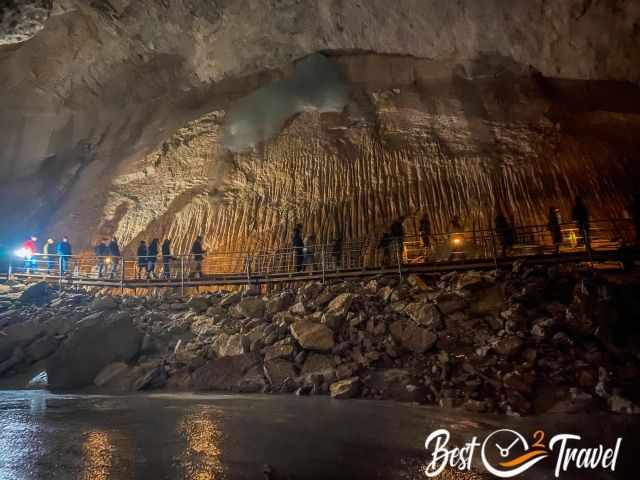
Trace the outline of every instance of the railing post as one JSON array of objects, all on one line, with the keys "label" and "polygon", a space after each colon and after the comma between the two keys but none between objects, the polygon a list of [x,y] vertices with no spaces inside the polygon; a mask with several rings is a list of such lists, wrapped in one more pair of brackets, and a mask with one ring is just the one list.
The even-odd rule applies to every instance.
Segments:
[{"label": "railing post", "polygon": [[493,258],[496,269],[498,268],[498,262],[497,257],[498,259],[497,250],[497,246],[496,242],[495,233],[492,229],[491,231],[491,236],[492,250]]},{"label": "railing post", "polygon": [[325,247],[326,246],[322,245],[320,253],[321,253],[321,257],[322,275],[322,282],[324,285],[325,281]]},{"label": "railing post", "polygon": [[180,256],[180,264],[181,286],[181,296],[184,297],[184,256]]},{"label": "railing post", "polygon": [[395,244],[396,255],[397,259],[398,269],[400,280],[402,280],[402,272],[401,251],[401,247],[402,243],[400,239],[396,239]]},{"label": "railing post", "polygon": [[120,257],[120,267],[121,271],[120,278],[121,296],[122,294],[123,296],[124,292],[125,274],[126,262],[124,257]]},{"label": "railing post", "polygon": [[12,268],[13,256],[11,255],[9,256],[8,275],[7,280],[11,280],[12,276]]},{"label": "railing post", "polygon": [[62,255],[58,255],[58,262],[59,276],[58,274],[59,280],[59,287],[60,291],[62,291],[62,287],[63,281],[62,282],[63,276],[63,267],[62,269],[63,260]]},{"label": "railing post", "polygon": [[251,285],[251,255],[247,255],[245,258],[245,270],[247,278],[247,286],[250,287]]}]

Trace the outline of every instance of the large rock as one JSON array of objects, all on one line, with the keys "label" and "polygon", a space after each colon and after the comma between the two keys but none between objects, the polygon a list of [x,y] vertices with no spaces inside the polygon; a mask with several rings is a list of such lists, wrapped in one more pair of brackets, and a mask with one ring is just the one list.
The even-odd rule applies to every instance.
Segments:
[{"label": "large rock", "polygon": [[448,315],[457,311],[462,310],[466,306],[466,302],[465,298],[455,294],[446,294],[440,295],[437,299],[437,304],[440,310],[443,314]]},{"label": "large rock", "polygon": [[306,358],[302,368],[301,374],[306,375],[314,373],[318,373],[322,374],[333,371],[336,366],[332,356],[328,355],[321,354],[315,353],[310,353]]},{"label": "large rock", "polygon": [[408,402],[419,401],[424,400],[424,391],[412,384],[411,377],[409,371],[400,369],[386,369],[388,370],[374,371],[365,382],[367,386],[379,392],[382,398]]},{"label": "large rock", "polygon": [[293,345],[289,344],[278,343],[271,346],[265,348],[264,352],[265,356],[265,361],[268,361],[280,358],[290,359],[294,353],[294,349]]},{"label": "large rock", "polygon": [[337,399],[347,399],[356,397],[360,394],[361,383],[359,377],[353,377],[348,379],[338,381],[330,385],[330,393],[332,398]]},{"label": "large rock", "polygon": [[20,296],[19,300],[23,303],[28,304],[41,304],[45,302],[48,298],[49,287],[47,283],[43,281],[31,285],[24,290]]},{"label": "large rock", "polygon": [[518,337],[514,335],[509,335],[500,339],[495,343],[494,347],[495,351],[501,355],[508,357],[512,357],[518,353],[524,348],[524,344],[523,340]]},{"label": "large rock", "polygon": [[408,319],[403,319],[395,322],[390,326],[390,330],[393,337],[406,349],[416,353],[424,353],[434,346],[438,339],[437,335],[430,331],[417,325],[412,321]]},{"label": "large rock", "polygon": [[94,384],[99,387],[105,386],[115,378],[121,375],[129,369],[129,367],[126,363],[122,362],[114,362],[104,367],[97,375],[94,380]]},{"label": "large rock", "polygon": [[296,375],[293,362],[281,359],[273,359],[275,360],[266,361],[264,365],[264,373],[270,384],[276,389],[280,388],[287,378],[294,379]]},{"label": "large rock", "polygon": [[291,333],[304,350],[329,351],[333,348],[335,344],[333,331],[324,325],[305,320],[299,320],[290,326]]},{"label": "large rock", "polygon": [[32,363],[45,358],[54,353],[60,342],[60,338],[49,336],[43,336],[33,342],[25,348],[25,356],[30,363]]},{"label": "large rock", "polygon": [[243,335],[237,334],[229,335],[221,332],[216,338],[210,348],[220,357],[235,356],[245,354],[245,343],[243,340]]},{"label": "large rock", "polygon": [[114,362],[128,362],[138,354],[142,339],[142,334],[128,317],[116,316],[108,319],[101,318],[82,321],[79,326],[47,362],[47,369],[50,387],[54,389],[70,389],[83,387],[92,384],[97,374],[106,366]]},{"label": "large rock", "polygon": [[194,297],[189,300],[188,304],[187,304],[189,308],[197,313],[202,313],[206,312],[210,305],[209,301],[203,297]]},{"label": "large rock", "polygon": [[272,315],[283,311],[288,309],[295,301],[295,295],[290,292],[284,292],[267,302],[266,307],[266,312]]},{"label": "large rock", "polygon": [[94,301],[91,306],[93,310],[98,311],[107,311],[114,310],[118,308],[118,303],[113,297],[109,296],[104,296],[106,297],[99,298]]},{"label": "large rock", "polygon": [[11,325],[5,328],[0,335],[0,362],[1,362],[11,357],[16,347],[24,347],[45,333],[46,329],[42,323],[33,319]]},{"label": "large rock", "polygon": [[423,303],[412,303],[405,308],[404,312],[418,324],[425,327],[433,329],[440,329],[443,327],[442,316],[437,306],[433,304]]},{"label": "large rock", "polygon": [[24,353],[22,349],[18,347],[16,347],[9,358],[0,363],[0,375],[2,375],[6,372],[10,371],[15,366],[20,364],[24,359]]},{"label": "large rock", "polygon": [[332,300],[329,304],[326,309],[326,314],[330,314],[337,319],[343,319],[348,312],[352,302],[354,298],[354,295],[350,293],[342,293]]},{"label": "large rock", "polygon": [[260,318],[264,315],[265,309],[265,302],[261,298],[251,297],[247,297],[238,303],[236,307],[237,312],[241,315],[247,318]]},{"label": "large rock", "polygon": [[196,370],[192,375],[192,387],[196,390],[221,391],[228,391],[237,389],[242,380],[249,370],[260,363],[260,359],[258,355],[254,353],[240,355],[215,359],[208,362],[203,366]]}]

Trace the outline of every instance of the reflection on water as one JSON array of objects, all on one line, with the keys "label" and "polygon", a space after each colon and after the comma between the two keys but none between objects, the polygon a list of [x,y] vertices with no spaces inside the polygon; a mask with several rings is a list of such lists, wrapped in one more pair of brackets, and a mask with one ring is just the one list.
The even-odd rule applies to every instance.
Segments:
[{"label": "reflection on water", "polygon": [[194,413],[185,417],[178,427],[179,433],[186,441],[184,456],[181,460],[184,471],[184,479],[189,480],[218,480],[223,478],[223,468],[220,457],[220,429],[210,414],[202,413]]},{"label": "reflection on water", "polygon": [[[493,430],[506,427],[525,432],[541,429],[580,434],[587,445],[610,444],[615,437],[622,436],[624,440],[615,476],[586,476],[580,471],[563,473],[562,480],[604,480],[636,478],[635,452],[640,450],[640,418],[608,415],[538,417],[527,419],[473,415],[409,405],[370,401],[337,402],[326,398],[207,396],[162,397],[150,395],[122,397],[60,396],[41,391],[0,391],[0,480],[220,480],[228,479],[250,480],[261,478],[264,464],[271,465],[277,479],[315,480],[368,479],[425,479],[424,466],[429,459],[424,444],[426,436],[436,429],[447,428],[451,433],[451,445],[462,446],[474,436],[483,437]],[[554,480],[553,463],[521,478],[537,480]],[[446,471],[438,479],[477,480],[484,477],[468,472]]]},{"label": "reflection on water", "polygon": [[110,475],[113,465],[113,446],[109,434],[102,431],[94,431],[87,434],[84,442],[82,448],[84,459],[84,469],[80,478],[83,480],[106,480]]}]

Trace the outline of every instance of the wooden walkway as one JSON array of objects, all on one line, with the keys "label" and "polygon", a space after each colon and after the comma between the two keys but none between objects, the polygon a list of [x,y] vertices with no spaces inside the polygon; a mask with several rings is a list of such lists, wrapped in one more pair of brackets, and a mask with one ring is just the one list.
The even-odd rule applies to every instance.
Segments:
[{"label": "wooden walkway", "polygon": [[[563,253],[556,255],[535,255],[513,256],[495,259],[463,259],[430,263],[402,265],[398,267],[361,269],[341,269],[329,271],[312,271],[250,275],[245,272],[206,275],[199,279],[139,280],[100,279],[88,277],[80,277],[18,273],[13,275],[14,278],[36,280],[59,284],[63,287],[99,287],[131,290],[132,289],[169,288],[179,289],[200,287],[258,285],[318,281],[322,282],[345,279],[357,279],[382,275],[399,275],[400,277],[412,274],[433,275],[457,271],[505,269],[511,269],[514,263],[521,261],[529,265],[547,265],[590,262],[590,263],[621,262],[623,256],[619,250],[611,251]],[[637,252],[633,254],[633,260],[638,260],[640,256]]]}]

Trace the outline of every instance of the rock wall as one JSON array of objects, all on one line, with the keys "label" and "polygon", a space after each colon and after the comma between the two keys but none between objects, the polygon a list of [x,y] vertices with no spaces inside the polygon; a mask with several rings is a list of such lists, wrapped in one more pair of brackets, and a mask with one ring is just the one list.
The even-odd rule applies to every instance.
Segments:
[{"label": "rock wall", "polygon": [[[474,1],[417,0],[355,2],[310,0],[278,2],[185,0],[174,2],[155,0],[95,2],[60,0],[53,2],[2,2],[2,19],[16,16],[19,4],[43,4],[53,12],[37,35],[19,44],[0,46],[0,210],[5,221],[0,236],[18,238],[34,230],[52,230],[54,234],[81,232],[75,243],[86,248],[102,230],[103,219],[116,219],[113,181],[147,159],[180,128],[213,112],[223,112],[233,100],[288,72],[294,61],[316,52],[342,55],[367,52],[391,56],[382,68],[365,55],[346,66],[352,79],[369,85],[364,90],[402,88],[397,99],[356,98],[352,105],[363,112],[347,115],[346,128],[368,140],[345,139],[349,148],[373,149],[384,146],[383,158],[416,156],[415,151],[443,151],[448,160],[463,151],[482,162],[486,152],[478,152],[478,143],[491,151],[504,132],[501,155],[509,162],[535,132],[532,121],[523,130],[516,114],[523,102],[538,112],[537,98],[551,99],[559,85],[544,85],[541,96],[524,97],[510,89],[510,80],[492,86],[490,80],[530,68],[544,77],[581,80],[561,88],[578,99],[592,99],[591,82],[612,81],[611,94],[624,99],[626,111],[586,102],[588,115],[575,116],[563,106],[551,116],[551,125],[560,124],[560,139],[548,141],[575,158],[570,168],[602,171],[599,163],[614,157],[612,172],[599,182],[615,184],[625,181],[615,175],[628,165],[618,158],[629,150],[638,120],[628,114],[636,96],[624,94],[627,81],[636,84],[640,78],[638,39],[639,4],[631,0],[613,2],[496,0],[481,5]],[[237,212],[217,213],[219,201],[203,198],[191,209],[210,219],[198,228],[218,232],[209,243],[243,243],[241,235],[230,233],[257,201],[250,201]],[[384,200],[362,208],[377,212],[377,225],[387,222],[389,216],[427,205],[434,197],[425,192],[424,199]],[[338,123],[329,133],[306,136],[314,124],[337,121],[323,116],[306,120],[305,140],[321,141],[322,151],[341,159],[357,157],[326,146],[346,125]],[[471,188],[492,185],[495,198],[518,189],[520,174],[511,174],[515,183],[510,188],[482,173]],[[431,143],[410,140],[403,148],[388,142],[411,133],[405,128],[431,130]],[[470,203],[453,185],[450,201],[443,202],[443,216]],[[314,147],[275,143],[264,150],[288,148],[293,158]],[[139,226],[114,226],[125,238],[141,233]],[[468,160],[459,168],[454,158],[449,171],[478,173]],[[344,207],[327,206],[328,214],[336,209],[337,222],[350,224],[338,211],[350,207],[338,198]],[[287,215],[305,217],[317,207],[301,206]],[[542,183],[571,175],[572,169],[555,175],[545,173]],[[372,126],[365,134],[356,124],[363,115]],[[187,243],[183,225],[174,227],[179,243]],[[280,230],[273,221],[265,220],[260,228]],[[193,222],[188,211],[178,225]],[[323,235],[331,227],[313,226]],[[544,120],[539,133],[551,132]],[[352,236],[363,228],[349,225]],[[407,68],[405,62],[417,61],[417,68]],[[142,224],[148,224],[149,212],[142,214]],[[602,128],[610,138],[602,145]],[[513,204],[517,216],[526,209]],[[216,186],[229,179],[215,177]],[[493,129],[501,121],[512,125]],[[412,183],[411,173],[401,172]],[[598,197],[598,205],[610,199]]]},{"label": "rock wall", "polygon": [[405,58],[368,55],[334,57],[343,68],[351,90],[349,102],[342,113],[305,112],[293,118],[279,136],[247,153],[231,153],[222,146],[225,111],[210,113],[178,130],[154,152],[129,162],[113,175],[104,204],[91,211],[76,206],[86,204],[75,195],[62,211],[79,211],[78,227],[63,213],[52,231],[94,231],[93,237],[116,235],[123,244],[137,245],[137,239],[172,238],[175,251],[187,251],[195,236],[203,233],[207,249],[225,250],[276,248],[288,243],[294,225],[299,222],[320,241],[331,241],[339,228],[347,240],[379,236],[396,219],[404,216],[407,232],[415,232],[422,213],[429,215],[435,232],[446,232],[453,215],[461,216],[466,228],[489,227],[500,208],[518,225],[545,224],[548,208],[555,205],[567,222],[574,197],[583,194],[594,219],[622,218],[640,175],[634,153],[640,150],[640,90],[627,84],[564,82],[545,79],[502,59],[468,65],[478,76],[468,79],[453,65]]}]

